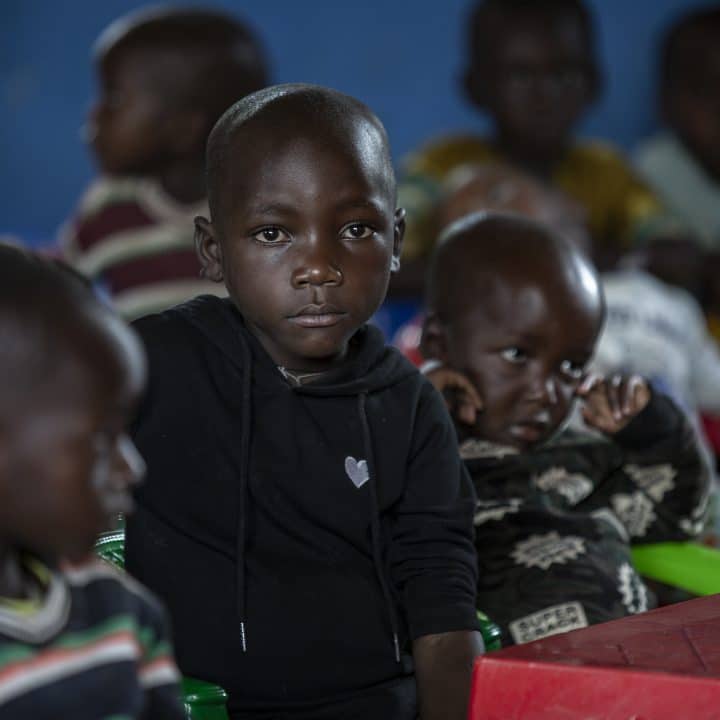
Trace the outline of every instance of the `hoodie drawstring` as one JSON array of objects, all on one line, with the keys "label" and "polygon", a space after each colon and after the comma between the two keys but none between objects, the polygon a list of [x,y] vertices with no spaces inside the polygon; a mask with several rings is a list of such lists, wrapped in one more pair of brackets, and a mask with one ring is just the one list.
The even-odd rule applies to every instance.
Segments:
[{"label": "hoodie drawstring", "polygon": [[241,642],[243,653],[247,652],[246,629],[246,566],[245,558],[246,536],[246,521],[250,464],[250,442],[252,413],[252,401],[251,397],[252,387],[252,357],[246,339],[240,334],[243,355],[242,360],[242,396],[244,400],[241,421],[240,456],[240,504],[238,516],[237,537],[237,560],[236,560],[238,608],[240,623]]},{"label": "hoodie drawstring", "polygon": [[370,527],[373,563],[385,603],[391,627],[393,644],[396,662],[401,663],[400,652],[397,615],[395,605],[391,597],[389,585],[384,568],[382,552],[382,545],[376,482],[374,456],[365,404],[367,395],[364,391],[358,395],[358,410],[361,423],[364,452],[369,474],[369,487],[371,507],[370,518]]}]

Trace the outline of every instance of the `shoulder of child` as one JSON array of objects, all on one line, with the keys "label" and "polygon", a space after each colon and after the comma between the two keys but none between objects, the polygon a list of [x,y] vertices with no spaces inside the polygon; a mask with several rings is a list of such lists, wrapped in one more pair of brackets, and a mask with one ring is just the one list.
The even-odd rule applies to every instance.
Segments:
[{"label": "shoulder of child", "polygon": [[164,620],[164,612],[158,599],[147,589],[124,571],[99,558],[93,557],[82,563],[66,564],[62,566],[61,571],[64,578],[71,588],[102,590],[104,585],[106,592],[98,592],[97,597],[119,605],[127,605],[138,610],[140,614],[144,614]]},{"label": "shoulder of child", "polygon": [[83,221],[89,221],[95,216],[109,206],[136,201],[143,191],[143,182],[135,178],[119,178],[99,177],[90,183],[82,195],[77,207],[76,214]]},{"label": "shoulder of child", "polygon": [[406,174],[425,174],[441,177],[454,168],[462,164],[487,162],[493,160],[494,156],[492,149],[489,143],[484,137],[470,134],[439,137],[430,141],[415,151],[408,154],[403,162],[403,168]]},{"label": "shoulder of child", "polygon": [[607,141],[595,139],[577,141],[569,151],[568,162],[575,164],[581,164],[588,167],[596,172],[620,171],[629,172],[631,167],[629,162],[618,147]]}]

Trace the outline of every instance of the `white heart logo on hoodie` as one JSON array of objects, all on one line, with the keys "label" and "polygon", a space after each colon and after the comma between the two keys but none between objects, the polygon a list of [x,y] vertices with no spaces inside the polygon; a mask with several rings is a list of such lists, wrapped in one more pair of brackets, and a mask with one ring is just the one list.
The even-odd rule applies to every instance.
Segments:
[{"label": "white heart logo on hoodie", "polygon": [[354,457],[348,456],[345,460],[345,470],[348,476],[355,486],[359,488],[369,480],[369,472],[367,462],[366,460],[357,461]]}]

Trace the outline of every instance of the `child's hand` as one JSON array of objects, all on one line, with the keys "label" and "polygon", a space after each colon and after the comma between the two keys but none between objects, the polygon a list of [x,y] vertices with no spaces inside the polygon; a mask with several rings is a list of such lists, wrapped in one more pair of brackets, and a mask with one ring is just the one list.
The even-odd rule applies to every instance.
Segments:
[{"label": "child's hand", "polygon": [[483,409],[483,404],[476,389],[467,377],[461,373],[446,367],[440,366],[431,369],[424,373],[436,389],[443,395],[451,415],[456,420],[468,425],[475,425],[477,414]]},{"label": "child's hand", "polygon": [[592,374],[585,379],[575,393],[583,401],[582,414],[586,424],[591,427],[611,435],[620,431],[646,406],[650,398],[650,392],[647,382],[638,375],[627,376],[615,375],[609,378]]}]

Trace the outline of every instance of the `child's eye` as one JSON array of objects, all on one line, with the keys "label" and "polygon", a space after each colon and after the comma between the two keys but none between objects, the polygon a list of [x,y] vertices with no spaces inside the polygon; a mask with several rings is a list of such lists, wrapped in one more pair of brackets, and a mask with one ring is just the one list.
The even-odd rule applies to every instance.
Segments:
[{"label": "child's eye", "polygon": [[561,372],[566,376],[574,380],[578,380],[582,378],[585,370],[584,365],[579,363],[568,360],[564,360],[561,364]]},{"label": "child's eye", "polygon": [[259,230],[252,235],[253,238],[259,242],[265,244],[274,244],[286,241],[287,239],[287,234],[281,229],[277,227],[267,227]]},{"label": "child's eye", "polygon": [[350,239],[354,240],[371,238],[374,233],[373,228],[368,225],[360,223],[356,223],[346,226],[341,233],[341,237],[345,239]]},{"label": "child's eye", "polygon": [[510,347],[502,350],[500,354],[503,359],[514,364],[520,364],[525,362],[528,358],[527,353],[522,349],[515,347]]}]

